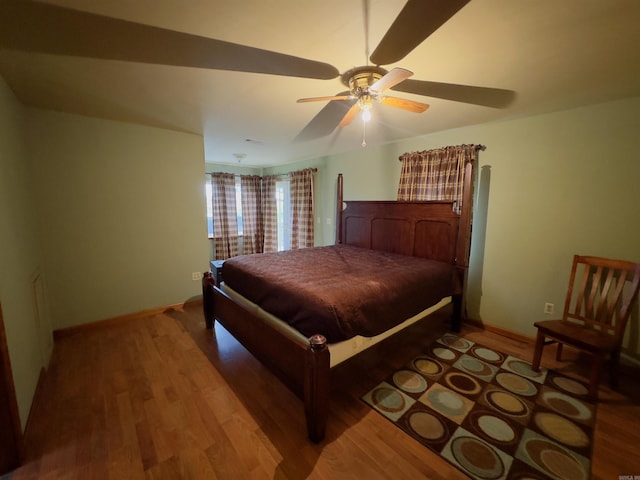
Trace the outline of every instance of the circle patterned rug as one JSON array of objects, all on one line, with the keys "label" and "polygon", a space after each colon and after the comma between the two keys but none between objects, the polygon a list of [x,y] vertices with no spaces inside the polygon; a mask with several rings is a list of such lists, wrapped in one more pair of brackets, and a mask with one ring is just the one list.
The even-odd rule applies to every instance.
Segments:
[{"label": "circle patterned rug", "polygon": [[587,398],[587,385],[544,368],[535,373],[531,368],[530,363],[452,334],[445,334],[418,357],[363,396],[364,401],[418,441],[443,457],[473,479],[590,479],[592,439],[596,408]]}]

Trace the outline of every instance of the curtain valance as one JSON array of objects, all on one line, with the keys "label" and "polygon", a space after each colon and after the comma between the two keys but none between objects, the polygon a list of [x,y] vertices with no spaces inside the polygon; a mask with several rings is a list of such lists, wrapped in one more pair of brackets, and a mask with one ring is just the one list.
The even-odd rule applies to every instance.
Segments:
[{"label": "curtain valance", "polygon": [[477,150],[484,149],[482,145],[466,145],[450,146],[426,151],[408,152],[398,157],[402,164],[397,200],[405,201],[442,200],[454,202],[454,210],[460,214],[462,203],[465,165],[470,162],[475,162],[477,158]]}]

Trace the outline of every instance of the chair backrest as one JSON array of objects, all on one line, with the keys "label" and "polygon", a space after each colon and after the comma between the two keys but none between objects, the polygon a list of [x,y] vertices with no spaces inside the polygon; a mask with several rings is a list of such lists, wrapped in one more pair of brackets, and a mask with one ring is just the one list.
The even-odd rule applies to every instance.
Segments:
[{"label": "chair backrest", "polygon": [[584,326],[614,335],[621,341],[631,309],[640,288],[640,264],[621,260],[615,260],[599,257],[575,255],[572,268],[567,296],[564,309],[563,320],[582,322]]}]

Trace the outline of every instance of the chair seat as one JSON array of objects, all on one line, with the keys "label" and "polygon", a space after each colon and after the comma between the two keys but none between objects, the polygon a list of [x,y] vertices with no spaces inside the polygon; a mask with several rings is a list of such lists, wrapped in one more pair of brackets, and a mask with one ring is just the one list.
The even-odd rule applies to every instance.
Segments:
[{"label": "chair seat", "polygon": [[615,336],[595,330],[586,328],[583,325],[561,320],[547,320],[534,323],[534,325],[545,335],[555,339],[561,342],[570,344],[587,351],[595,353],[602,352],[610,352],[618,348],[617,341]]}]

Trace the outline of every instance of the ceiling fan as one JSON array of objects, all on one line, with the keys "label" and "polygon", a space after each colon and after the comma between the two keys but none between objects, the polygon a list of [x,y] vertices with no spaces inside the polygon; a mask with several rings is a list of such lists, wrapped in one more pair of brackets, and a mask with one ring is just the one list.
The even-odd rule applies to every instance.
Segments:
[{"label": "ceiling fan", "polygon": [[[334,79],[341,74],[335,67],[326,63],[205,37],[34,1],[20,0],[0,0],[0,48],[63,55],[187,67],[191,67],[320,79]],[[379,65],[389,65],[403,58],[471,0],[408,0],[369,59],[375,66],[357,67],[341,75],[342,81],[350,89],[334,96],[299,100],[304,101],[329,101],[295,139],[308,140],[330,134],[340,124],[348,124],[360,108],[367,109],[375,99],[385,105],[417,112],[426,110],[427,104],[389,96],[384,91],[391,89],[403,92],[499,108],[509,105],[515,94],[509,90],[413,80],[408,70],[395,68],[388,72]]]},{"label": "ceiling fan", "polygon": [[349,125],[360,110],[364,121],[368,121],[371,116],[371,106],[375,102],[416,113],[422,113],[428,108],[428,104],[386,95],[386,90],[392,89],[404,92],[498,108],[507,106],[514,99],[514,92],[509,90],[413,80],[408,79],[414,74],[408,70],[396,67],[389,71],[380,66],[401,60],[471,0],[408,0],[370,58],[373,65],[356,67],[342,74],[341,80],[349,89],[334,96],[305,98],[299,99],[298,103],[321,101],[329,102],[298,135],[294,141],[306,141],[328,135],[338,126],[343,127]]},{"label": "ceiling fan", "polygon": [[339,121],[338,126],[344,127],[350,124],[358,112],[362,111],[362,118],[365,122],[371,119],[371,110],[374,102],[393,107],[402,109],[416,113],[423,113],[429,106],[428,104],[386,95],[385,91],[409,78],[414,73],[402,68],[395,68],[388,72],[383,68],[375,66],[362,66],[347,71],[341,77],[343,83],[349,87],[349,91],[338,94],[334,96],[324,97],[303,98],[296,101],[300,103],[319,101],[344,101],[348,102],[349,107],[344,114],[338,109],[334,110],[338,118],[332,119],[320,117],[320,123],[327,123],[327,128],[320,129],[315,126],[313,121],[296,137],[296,141],[309,140],[319,134],[323,136],[328,128],[335,129],[335,122]]}]

